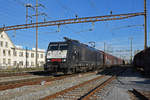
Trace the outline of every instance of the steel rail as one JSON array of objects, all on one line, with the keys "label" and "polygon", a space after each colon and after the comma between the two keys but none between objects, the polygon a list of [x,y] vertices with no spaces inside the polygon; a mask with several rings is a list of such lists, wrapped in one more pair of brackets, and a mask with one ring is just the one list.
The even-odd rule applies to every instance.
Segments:
[{"label": "steel rail", "polygon": [[109,84],[114,80],[116,79],[116,78],[119,74],[124,72],[126,70],[122,70],[120,71],[115,75],[110,78],[99,85],[100,86],[95,87],[95,89],[94,89],[90,92],[81,98],[79,99],[86,100],[94,100],[92,98],[96,99],[96,96],[94,96],[95,93],[100,92],[103,88]]},{"label": "steel rail", "polygon": [[1,82],[0,85],[0,91],[10,89],[17,88],[22,86],[33,85],[40,84],[42,80],[43,82],[43,80],[46,81],[52,81],[56,80],[56,78],[48,77],[44,78],[46,77],[42,78],[44,77],[40,78],[36,78],[21,80],[6,82]]},{"label": "steel rail", "polygon": [[139,99],[142,100],[149,100],[150,98],[147,97],[142,93],[136,89],[133,88],[133,90],[129,90],[130,94],[131,93]]},{"label": "steel rail", "polygon": [[103,78],[105,75],[101,75],[103,76],[100,76],[91,80],[85,82],[78,85],[76,85],[67,89],[61,91],[49,96],[45,97],[39,100],[46,100],[53,99],[59,96],[59,95],[63,95],[64,94],[77,88],[79,88],[89,83],[90,82]]},{"label": "steel rail", "polygon": [[18,76],[22,76],[31,75],[33,74],[27,73],[2,73],[1,72],[0,77],[7,77]]},{"label": "steel rail", "polygon": [[[110,76],[112,73],[113,76],[112,76],[109,78],[106,77],[107,73],[108,74],[107,72],[106,75],[103,75],[87,81],[82,83],[78,85],[73,86],[69,88],[63,90],[59,92],[57,92],[53,94],[40,99],[41,100],[50,100],[61,99],[63,98],[65,100],[65,99],[69,100],[67,99],[72,100],[88,100],[89,98],[90,97],[96,92],[100,89],[104,88],[104,87],[112,82],[112,80],[116,79],[116,74],[117,75],[121,73],[122,71],[123,73],[122,69],[121,71],[117,72],[117,74],[113,73],[115,72],[111,73],[109,71]],[[105,79],[104,77],[105,77],[107,78]],[[113,74],[115,74],[114,76]]]},{"label": "steel rail", "polygon": [[105,81],[103,83],[96,87],[96,89],[85,96],[80,99],[84,100],[92,100],[90,98],[97,92],[101,90],[110,83],[117,78],[115,77],[117,76],[112,76],[112,77]]},{"label": "steel rail", "polygon": [[[65,75],[58,77],[51,77],[53,76],[48,77],[36,78],[21,80],[6,82],[0,82],[0,91],[10,89],[17,88],[23,86],[31,85],[35,85],[39,84],[43,81],[49,82],[57,80],[59,80],[69,77],[73,77],[79,74],[73,74],[71,75]],[[94,73],[92,72],[89,72],[85,73],[80,73],[84,75],[85,74]]]}]

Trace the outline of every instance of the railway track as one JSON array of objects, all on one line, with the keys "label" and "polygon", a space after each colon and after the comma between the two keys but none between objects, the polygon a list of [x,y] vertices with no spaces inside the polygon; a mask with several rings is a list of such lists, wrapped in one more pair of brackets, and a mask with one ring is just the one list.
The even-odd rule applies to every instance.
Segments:
[{"label": "railway track", "polygon": [[52,77],[43,77],[41,78],[37,78],[27,79],[14,81],[2,82],[0,84],[0,91],[10,89],[21,87],[21,86],[32,85],[40,84],[40,82],[44,80],[47,81],[51,81],[55,79]]},{"label": "railway track", "polygon": [[[57,80],[60,80],[68,77],[72,77],[76,75],[79,75],[77,74],[74,74],[70,75],[64,75],[57,77],[51,76],[36,78],[21,80],[14,81],[2,82],[0,84],[0,91],[10,89],[17,88],[23,86],[32,85],[36,85],[41,84],[42,81],[49,82]],[[84,74],[88,74],[86,73],[81,73]],[[89,72],[87,73],[91,73],[93,72]]]},{"label": "railway track", "polygon": [[12,72],[0,72],[0,77],[6,77],[19,76],[32,75],[39,75],[48,74],[43,71],[32,71],[30,72],[16,72],[18,73],[14,72],[16,73]]},{"label": "railway track", "polygon": [[50,95],[46,97],[41,99],[42,100],[94,100],[99,96],[95,94],[98,92],[107,85],[113,80],[117,77],[115,76],[122,72],[124,71],[120,71],[120,72],[116,74],[112,73],[112,76],[109,72],[109,75],[103,75],[93,79],[80,84],[64,90],[56,93],[52,95]]},{"label": "railway track", "polygon": [[143,100],[149,100],[150,98],[150,92],[146,92],[142,91],[142,92],[138,90],[133,88],[134,89],[129,91],[129,93],[133,94],[131,95],[133,99],[134,98],[133,100],[136,98],[136,99]]},{"label": "railway track", "polygon": [[30,73],[0,73],[0,77],[5,77],[18,76],[31,75]]}]

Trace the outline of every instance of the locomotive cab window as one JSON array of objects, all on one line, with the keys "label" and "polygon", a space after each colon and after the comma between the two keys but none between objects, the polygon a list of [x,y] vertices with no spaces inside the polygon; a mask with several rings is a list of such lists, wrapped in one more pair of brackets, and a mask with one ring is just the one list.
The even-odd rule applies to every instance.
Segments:
[{"label": "locomotive cab window", "polygon": [[49,50],[58,50],[58,44],[52,44],[49,46]]},{"label": "locomotive cab window", "polygon": [[67,50],[68,49],[68,45],[66,44],[50,44],[49,49],[50,50]]}]

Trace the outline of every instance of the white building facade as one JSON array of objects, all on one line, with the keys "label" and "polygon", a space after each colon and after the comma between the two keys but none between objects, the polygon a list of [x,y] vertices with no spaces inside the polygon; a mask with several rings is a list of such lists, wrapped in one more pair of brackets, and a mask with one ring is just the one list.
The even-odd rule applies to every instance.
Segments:
[{"label": "white building facade", "polygon": [[8,36],[6,32],[2,31],[0,31],[0,69],[14,68],[18,67],[16,68],[21,68],[38,67],[43,66],[45,62],[45,50],[38,49],[38,56],[37,54],[38,60],[38,66],[35,66],[35,57],[36,57],[35,53],[35,49],[29,49],[27,48],[25,49],[20,46],[15,46],[11,40]]}]

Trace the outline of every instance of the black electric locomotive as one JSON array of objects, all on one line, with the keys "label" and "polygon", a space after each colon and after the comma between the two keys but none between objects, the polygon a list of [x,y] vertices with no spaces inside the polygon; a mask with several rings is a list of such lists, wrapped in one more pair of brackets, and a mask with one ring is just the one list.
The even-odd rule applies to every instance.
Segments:
[{"label": "black electric locomotive", "polygon": [[46,63],[44,67],[44,70],[47,71],[54,72],[52,73],[59,72],[67,73],[72,72],[70,73],[83,72],[93,70],[99,68],[97,67],[103,64],[103,55],[100,51],[85,44],[83,44],[76,40],[74,40],[64,37],[65,41],[63,42],[50,42],[50,43],[47,50],[46,57]]}]

